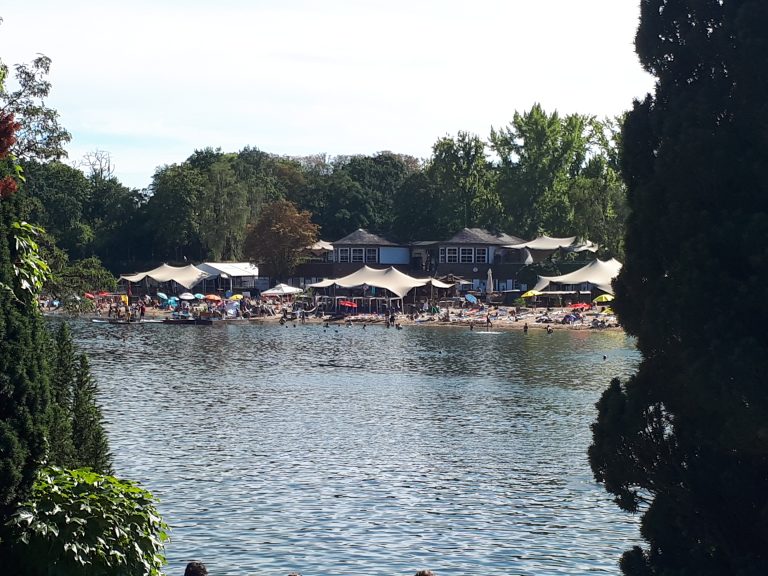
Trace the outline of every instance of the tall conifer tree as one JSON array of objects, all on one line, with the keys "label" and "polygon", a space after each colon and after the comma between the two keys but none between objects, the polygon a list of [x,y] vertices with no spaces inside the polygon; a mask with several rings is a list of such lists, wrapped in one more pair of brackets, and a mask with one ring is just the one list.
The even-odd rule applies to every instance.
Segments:
[{"label": "tall conifer tree", "polygon": [[635,105],[624,126],[623,170],[627,181],[631,214],[627,228],[625,265],[616,283],[616,309],[625,328],[636,337],[643,358],[636,374],[624,383],[614,380],[600,402],[590,459],[595,474],[624,510],[642,513],[641,533],[648,546],[625,552],[620,566],[626,575],[745,575],[768,574],[768,362],[768,310],[760,300],[768,282],[768,177],[768,3],[762,0],[643,0],[636,46],[643,66],[657,78],[655,93]]},{"label": "tall conifer tree", "polygon": [[92,377],[88,360],[86,354],[80,354],[72,392],[72,436],[75,454],[74,467],[87,467],[104,474],[112,474],[112,460],[106,433],[104,429],[102,412],[96,401],[97,386]]},{"label": "tall conifer tree", "polygon": [[13,226],[17,222],[19,209],[16,188],[15,170],[8,152],[15,139],[13,134],[17,128],[12,116],[0,113],[0,527],[4,523],[17,502],[28,494],[39,466],[45,457],[47,424],[49,420],[49,389],[45,343],[45,330],[32,293],[21,286],[13,264],[19,258]]}]

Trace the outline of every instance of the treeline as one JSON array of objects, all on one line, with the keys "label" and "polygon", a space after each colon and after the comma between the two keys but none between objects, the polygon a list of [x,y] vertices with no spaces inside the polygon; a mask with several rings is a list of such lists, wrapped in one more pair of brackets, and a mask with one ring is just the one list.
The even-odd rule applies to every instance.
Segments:
[{"label": "treeline", "polygon": [[508,126],[491,130],[487,139],[464,132],[437,139],[430,158],[423,160],[387,151],[372,155],[285,157],[252,148],[230,153],[208,148],[194,152],[185,162],[158,167],[147,190],[128,189],[115,177],[109,156],[102,152],[93,153],[77,169],[58,160],[23,160],[26,182],[23,188],[28,219],[44,227],[64,257],[78,260],[95,256],[115,274],[163,262],[243,259],[247,228],[257,220],[265,206],[283,199],[310,213],[323,239],[333,241],[361,227],[400,242],[445,239],[465,226],[505,231],[528,240],[540,234],[587,237],[603,246],[604,254],[621,258],[626,205],[625,188],[618,169],[618,123],[575,114],[562,117],[535,105],[528,112],[516,113]]}]

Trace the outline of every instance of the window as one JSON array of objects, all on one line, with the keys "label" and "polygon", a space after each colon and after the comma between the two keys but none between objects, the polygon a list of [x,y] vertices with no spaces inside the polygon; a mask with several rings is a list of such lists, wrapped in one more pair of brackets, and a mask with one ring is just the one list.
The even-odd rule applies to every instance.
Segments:
[{"label": "window", "polygon": [[338,251],[338,260],[340,263],[344,263],[349,262],[349,249],[347,248],[340,248]]},{"label": "window", "polygon": [[475,262],[478,263],[483,263],[483,264],[488,262],[487,254],[489,249],[485,248],[477,248],[475,251]]},{"label": "window", "polygon": [[363,262],[364,260],[364,249],[362,248],[352,248],[351,251],[351,261],[354,262]]},{"label": "window", "polygon": [[446,257],[447,263],[457,263],[458,261],[458,248],[453,247],[455,248],[447,248],[446,251]]},{"label": "window", "polygon": [[366,262],[369,262],[374,263],[378,262],[378,249],[376,248],[367,248],[366,251]]},{"label": "window", "polygon": [[473,254],[474,250],[471,248],[460,248],[460,263],[473,263]]},{"label": "window", "polygon": [[439,263],[445,263],[446,261],[446,250],[444,247],[440,247],[442,248],[439,248]]}]

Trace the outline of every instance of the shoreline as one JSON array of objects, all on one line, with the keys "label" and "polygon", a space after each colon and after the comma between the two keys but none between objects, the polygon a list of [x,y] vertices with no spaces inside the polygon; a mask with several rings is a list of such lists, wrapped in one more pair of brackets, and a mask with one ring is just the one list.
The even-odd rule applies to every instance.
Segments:
[{"label": "shoreline", "polygon": [[[449,320],[445,320],[445,314],[421,314],[416,319],[404,314],[396,315],[394,328],[429,326],[485,331],[503,330],[508,331],[524,331],[526,323],[530,330],[546,330],[549,326],[552,330],[623,331],[613,315],[594,313],[585,314],[582,321],[564,324],[560,321],[568,312],[564,309],[555,309],[550,311],[551,322],[536,322],[537,318],[541,317],[544,313],[537,314],[533,312],[518,315],[516,320],[506,309],[500,308],[492,313],[490,327],[486,322],[487,311],[470,311],[462,310],[458,313],[449,312]],[[387,319],[385,315],[367,314],[348,315],[342,319],[333,319],[329,316],[320,317],[308,316],[304,321],[305,325],[329,324],[333,327],[347,324],[371,326],[381,325],[385,327]],[[43,311],[44,316],[89,319],[106,319],[106,315],[88,314],[72,315],[63,310]],[[247,322],[257,324],[279,324],[282,318],[280,314],[240,319],[232,319],[227,321]],[[159,320],[169,316],[168,311],[154,308],[147,308],[145,315],[146,320]],[[286,319],[285,325],[289,324],[298,326],[302,324],[301,319]],[[598,327],[592,325],[592,320],[603,320],[606,325]]]}]

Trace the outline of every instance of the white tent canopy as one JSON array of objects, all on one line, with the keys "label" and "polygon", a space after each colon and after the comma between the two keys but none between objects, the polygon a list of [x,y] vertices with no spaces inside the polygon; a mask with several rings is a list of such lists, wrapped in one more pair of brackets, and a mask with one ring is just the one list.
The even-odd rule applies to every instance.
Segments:
[{"label": "white tent canopy", "polygon": [[190,289],[204,279],[209,277],[208,273],[191,264],[183,267],[175,267],[164,264],[154,269],[133,275],[122,275],[120,278],[134,283],[139,282],[147,278],[159,283],[173,281],[188,289]]},{"label": "white tent canopy", "polygon": [[573,272],[559,276],[540,276],[534,290],[541,291],[553,282],[563,284],[568,284],[573,285],[585,283],[590,283],[605,292],[613,294],[613,290],[611,284],[612,280],[619,274],[622,264],[613,258],[607,261],[594,260],[585,266]]},{"label": "white tent canopy", "polygon": [[365,285],[388,290],[401,298],[413,288],[426,285],[431,279],[418,279],[405,274],[393,267],[385,269],[375,269],[368,266],[364,266],[349,275],[335,279],[328,279],[309,285],[311,287],[324,288],[335,284],[344,288],[351,288]]},{"label": "white tent canopy", "polygon": [[248,262],[207,262],[197,265],[197,267],[207,273],[212,277],[219,276],[223,278],[254,277],[258,277],[259,273],[258,267]]},{"label": "white tent canopy", "polygon": [[327,278],[320,281],[313,283],[307,285],[307,287],[314,288],[327,288],[332,286],[336,283],[336,279],[327,279]]},{"label": "white tent canopy", "polygon": [[267,296],[279,296],[292,295],[297,294],[303,292],[303,289],[280,283],[265,291],[261,292],[262,295]]},{"label": "white tent canopy", "polygon": [[503,246],[506,248],[523,250],[525,254],[523,261],[527,264],[544,260],[556,251],[561,250],[565,252],[579,252],[587,250],[593,252],[597,251],[598,246],[592,242],[588,240],[582,242],[576,237],[557,238],[545,236],[542,236],[533,240],[526,242]]},{"label": "white tent canopy", "polygon": [[406,294],[414,287],[425,285],[425,281],[414,278],[403,273],[393,267],[385,269],[375,269],[365,266],[350,275],[336,279],[335,283],[340,286],[348,288],[366,285],[386,289],[402,298]]},{"label": "white tent canopy", "polygon": [[456,282],[452,283],[447,283],[442,281],[435,278],[429,278],[419,279],[426,284],[430,284],[436,288],[446,289],[454,287],[456,284]]}]

